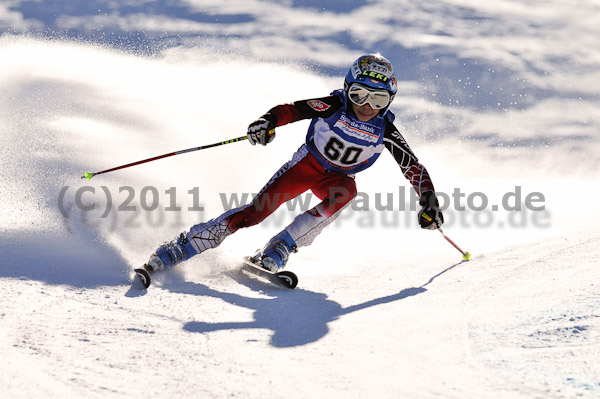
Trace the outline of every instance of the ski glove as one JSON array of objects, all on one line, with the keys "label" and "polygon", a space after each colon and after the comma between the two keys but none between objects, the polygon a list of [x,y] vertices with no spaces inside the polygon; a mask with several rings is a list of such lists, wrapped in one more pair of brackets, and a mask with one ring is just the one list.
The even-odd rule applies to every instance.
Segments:
[{"label": "ski glove", "polygon": [[249,125],[248,130],[248,139],[251,144],[254,145],[258,143],[265,146],[275,139],[275,131],[276,123],[269,118],[265,115]]},{"label": "ski glove", "polygon": [[439,202],[433,191],[426,191],[420,196],[419,203],[422,207],[422,208],[418,214],[419,223],[421,228],[433,230],[441,227],[444,222],[443,214],[439,208]]}]

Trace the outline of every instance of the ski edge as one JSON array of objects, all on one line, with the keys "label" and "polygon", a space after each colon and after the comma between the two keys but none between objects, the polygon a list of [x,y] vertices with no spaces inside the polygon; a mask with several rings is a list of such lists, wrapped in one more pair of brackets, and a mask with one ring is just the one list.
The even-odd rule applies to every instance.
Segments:
[{"label": "ski edge", "polygon": [[248,271],[250,273],[263,278],[269,281],[278,286],[289,289],[293,289],[297,286],[298,282],[298,278],[296,274],[290,271],[282,271],[275,273],[269,271],[265,269],[251,261],[251,257],[244,257],[242,261],[242,270]]}]

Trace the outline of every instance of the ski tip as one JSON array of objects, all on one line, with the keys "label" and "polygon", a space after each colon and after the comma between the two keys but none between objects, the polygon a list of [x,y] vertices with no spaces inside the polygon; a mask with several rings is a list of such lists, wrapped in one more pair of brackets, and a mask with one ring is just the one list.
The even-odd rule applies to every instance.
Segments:
[{"label": "ski tip", "polygon": [[139,280],[142,284],[145,289],[146,289],[150,286],[151,282],[151,278],[149,272],[142,268],[139,269],[134,269],[135,273]]},{"label": "ski tip", "polygon": [[470,260],[471,256],[472,255],[468,252],[465,252],[463,255],[463,260],[467,261]]},{"label": "ski tip", "polygon": [[284,284],[287,288],[292,289],[296,288],[296,287],[298,283],[298,278],[296,274],[292,272],[288,271],[281,271],[277,273],[276,274],[276,275]]}]

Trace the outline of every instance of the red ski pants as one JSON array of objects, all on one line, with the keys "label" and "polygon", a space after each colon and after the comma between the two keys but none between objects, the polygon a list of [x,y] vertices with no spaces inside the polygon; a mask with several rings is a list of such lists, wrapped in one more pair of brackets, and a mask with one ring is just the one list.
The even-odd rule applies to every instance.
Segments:
[{"label": "red ski pants", "polygon": [[290,200],[307,191],[311,190],[322,202],[310,212],[318,212],[321,217],[330,217],[354,198],[357,194],[356,184],[353,176],[328,171],[320,165],[311,153],[303,145],[294,155],[292,159],[280,168],[257,196],[253,199],[252,203],[227,217],[226,221],[231,232],[243,227],[248,227],[260,223],[285,202]]}]

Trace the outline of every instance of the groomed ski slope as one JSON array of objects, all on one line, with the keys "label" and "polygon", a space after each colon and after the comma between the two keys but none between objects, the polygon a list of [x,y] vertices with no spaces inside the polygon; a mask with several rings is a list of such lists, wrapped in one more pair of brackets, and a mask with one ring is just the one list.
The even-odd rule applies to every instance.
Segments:
[{"label": "groomed ski slope", "polygon": [[[598,211],[592,199],[598,195],[597,141],[585,147],[570,141],[554,147],[494,147],[452,136],[430,142],[413,129],[405,137],[433,177],[438,192],[484,193],[492,204],[500,205],[506,192],[543,193],[544,211],[447,211],[446,233],[474,256],[469,263],[436,232],[418,230],[415,211],[402,211],[401,187],[409,188],[389,154],[357,178],[361,202],[292,259],[288,267],[300,276],[299,288],[288,292],[238,272],[237,260],[261,246],[299,212],[282,208],[261,226],[241,231],[225,241],[221,247],[161,275],[147,292],[131,284],[132,268],[141,264],[157,245],[195,223],[219,215],[225,198],[256,192],[303,141],[306,122],[279,128],[276,142],[262,149],[242,142],[160,161],[87,180],[79,179],[85,171],[96,171],[161,154],[244,135],[246,125],[275,104],[328,93],[341,85],[341,77],[324,78],[294,67],[221,56],[196,49],[171,49],[152,59],[86,45],[7,38],[0,40],[0,69],[0,148],[0,255],[0,388],[10,398],[48,397],[133,398],[186,397],[303,398],[308,397],[381,398],[594,398],[600,396],[600,285]],[[397,112],[426,110],[437,124],[446,111],[420,98],[400,97],[395,105]],[[510,121],[556,117],[557,104],[549,101],[531,110],[507,116]],[[468,127],[493,120],[493,116],[464,112]],[[377,210],[376,197],[381,208],[390,194],[395,211]],[[507,129],[499,133],[509,139],[524,131]],[[143,207],[152,208],[154,194],[161,204],[149,213]],[[583,191],[586,199],[572,196]]]},{"label": "groomed ski slope", "polygon": [[440,397],[595,397],[598,391],[598,339],[600,324],[597,308],[597,287],[585,277],[597,275],[597,267],[583,254],[595,247],[593,240],[580,238],[545,244],[513,248],[456,266],[391,261],[380,265],[387,273],[376,279],[359,265],[347,264],[345,275],[330,275],[310,266],[303,275],[303,286],[293,291],[276,290],[234,272],[206,271],[224,264],[198,264],[196,269],[169,275],[146,294],[116,281],[114,285],[91,288],[51,285],[27,279],[2,279],[2,355],[2,387],[13,397],[228,397]]}]

